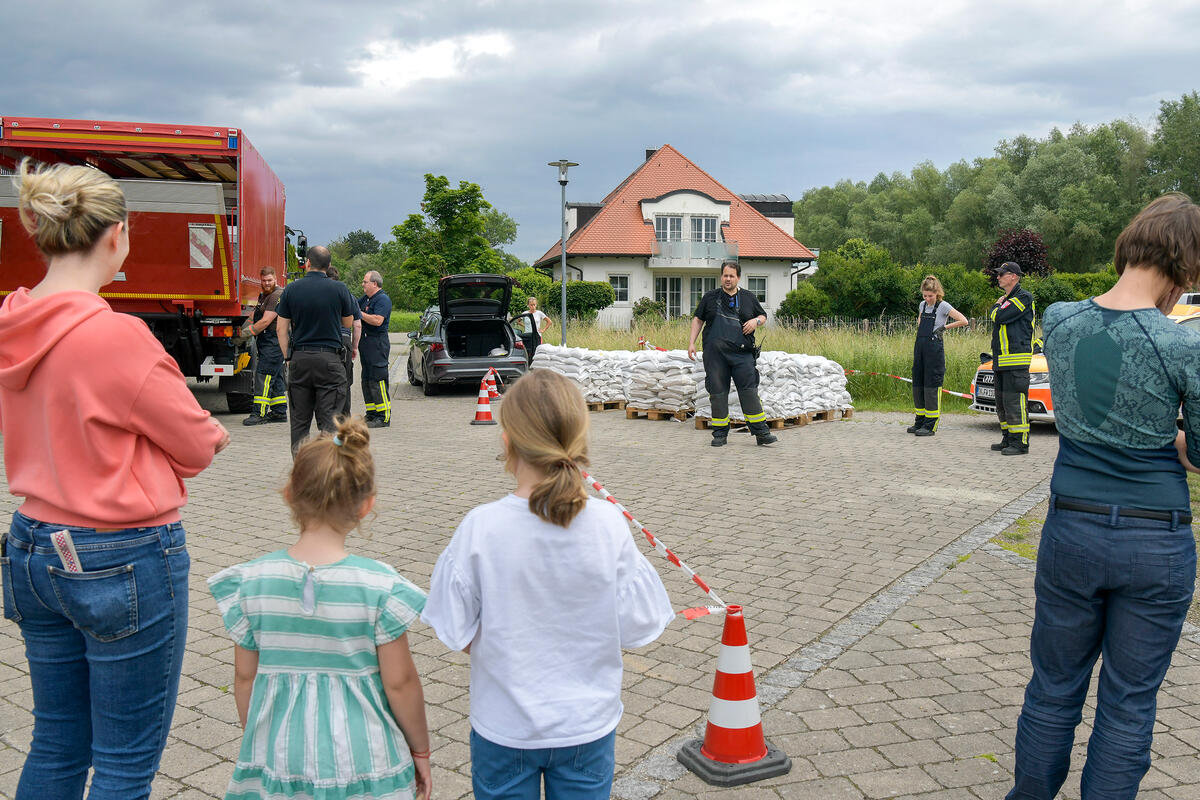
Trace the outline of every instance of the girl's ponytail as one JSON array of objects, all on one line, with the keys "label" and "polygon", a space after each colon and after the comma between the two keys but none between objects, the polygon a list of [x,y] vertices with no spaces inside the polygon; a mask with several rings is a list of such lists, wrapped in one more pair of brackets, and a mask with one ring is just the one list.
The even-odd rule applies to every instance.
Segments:
[{"label": "girl's ponytail", "polygon": [[284,495],[295,520],[302,528],[311,523],[326,523],[338,530],[348,531],[357,526],[360,520],[359,514],[364,502],[375,494],[375,466],[369,446],[369,432],[363,420],[356,418],[340,418],[335,434],[325,433],[304,443],[298,450]]},{"label": "girl's ponytail", "polygon": [[589,421],[584,400],[578,389],[564,375],[536,368],[518,380],[506,394],[500,410],[500,421],[508,440],[507,455],[510,465],[514,457],[544,473],[546,477],[532,490],[529,508],[541,519],[566,528],[583,509],[588,498],[578,467],[589,464],[587,442]]}]

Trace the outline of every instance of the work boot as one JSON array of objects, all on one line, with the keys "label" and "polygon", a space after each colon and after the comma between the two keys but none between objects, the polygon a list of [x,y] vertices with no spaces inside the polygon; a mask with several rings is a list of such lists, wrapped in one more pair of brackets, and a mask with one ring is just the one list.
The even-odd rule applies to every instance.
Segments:
[{"label": "work boot", "polygon": [[1022,445],[1019,440],[1017,440],[1012,442],[1000,452],[1003,455],[1023,455],[1028,454],[1029,450],[1028,445]]},{"label": "work boot", "polygon": [[756,439],[757,445],[762,446],[769,445],[778,441],[777,436],[768,432],[760,435],[756,434]]},{"label": "work boot", "polygon": [[1011,445],[1009,432],[1004,432],[1002,441],[998,443],[994,443],[990,447],[992,451],[1003,451]]},{"label": "work boot", "polygon": [[270,421],[267,417],[261,416],[257,414],[251,414],[242,421],[243,426],[252,426],[266,423]]},{"label": "work boot", "polygon": [[727,435],[720,436],[714,435],[711,442],[711,447],[721,447],[726,445],[728,439]]},{"label": "work boot", "polygon": [[936,432],[931,424],[924,425],[918,428],[913,434],[920,437],[934,436]]},{"label": "work boot", "polygon": [[916,434],[919,430],[923,428],[925,419],[923,415],[917,415],[914,424],[906,428],[906,432],[912,434]]},{"label": "work boot", "polygon": [[389,426],[389,422],[378,418],[367,420],[366,424],[368,428],[381,428]]},{"label": "work boot", "polygon": [[266,417],[266,421],[270,423],[285,423],[288,421],[288,417],[284,414],[277,415],[275,414],[271,414]]}]

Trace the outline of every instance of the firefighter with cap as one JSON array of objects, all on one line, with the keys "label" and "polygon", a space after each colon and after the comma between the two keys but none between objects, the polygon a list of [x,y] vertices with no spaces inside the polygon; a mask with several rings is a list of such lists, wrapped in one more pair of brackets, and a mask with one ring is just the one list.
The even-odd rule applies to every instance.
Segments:
[{"label": "firefighter with cap", "polygon": [[276,330],[276,308],[283,290],[278,286],[274,269],[268,266],[260,270],[261,291],[254,312],[245,325],[244,334],[255,336],[255,345],[257,353],[254,380],[253,412],[242,421],[247,426],[268,423],[288,421],[284,361]]},{"label": "firefighter with cap", "polygon": [[999,451],[1004,455],[1027,455],[1030,428],[1027,410],[1027,400],[1030,378],[1029,368],[1032,357],[1035,304],[1031,293],[1019,285],[1023,272],[1018,263],[1009,261],[1001,264],[997,269],[997,282],[1005,293],[992,307],[989,316],[993,323],[992,348],[996,408],[1004,440],[991,446],[992,450]]},{"label": "firefighter with cap", "polygon": [[361,387],[365,405],[367,426],[371,428],[389,427],[391,412],[388,379],[388,365],[390,346],[388,331],[392,303],[389,297],[382,289],[383,278],[379,272],[372,270],[366,273],[362,281],[364,295],[358,301],[362,317],[362,335],[359,347],[360,357]]},{"label": "firefighter with cap", "polygon": [[748,426],[760,446],[777,442],[777,437],[770,433],[758,392],[759,376],[755,364],[757,349],[755,345],[755,331],[766,322],[766,313],[753,293],[737,288],[742,269],[737,262],[727,261],[721,267],[720,286],[704,294],[694,312],[689,339],[688,356],[694,360],[696,355],[695,342],[703,327],[703,362],[705,370],[705,386],[710,396],[712,412],[711,422],[712,446],[719,447],[727,444],[729,429],[729,402],[730,380],[736,386],[741,407]]}]

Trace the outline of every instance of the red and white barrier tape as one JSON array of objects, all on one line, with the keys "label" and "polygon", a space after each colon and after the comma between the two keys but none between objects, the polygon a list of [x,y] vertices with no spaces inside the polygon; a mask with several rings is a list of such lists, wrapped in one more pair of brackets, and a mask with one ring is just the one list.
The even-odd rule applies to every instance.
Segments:
[{"label": "red and white barrier tape", "polygon": [[[911,384],[913,382],[911,378],[885,373],[870,372],[854,370],[844,370],[846,375],[854,374],[880,376],[888,377],[907,382]],[[970,400],[974,400],[974,396],[971,394],[956,392],[939,387],[939,390],[943,393]]]},{"label": "red and white barrier tape", "polygon": [[717,606],[713,607],[704,606],[686,609],[680,613],[689,620],[712,613],[724,612],[726,605],[712,589],[685,563],[680,560],[661,540],[656,537],[644,526],[592,476],[580,467],[580,472],[585,481],[606,500],[616,506],[628,521],[642,532],[650,544],[669,561],[683,571]]}]

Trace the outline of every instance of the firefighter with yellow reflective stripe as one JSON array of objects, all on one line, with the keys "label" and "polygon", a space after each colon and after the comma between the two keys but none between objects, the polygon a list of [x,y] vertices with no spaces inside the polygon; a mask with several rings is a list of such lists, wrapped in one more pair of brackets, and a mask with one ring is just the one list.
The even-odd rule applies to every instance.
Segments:
[{"label": "firefighter with yellow reflective stripe", "polygon": [[992,348],[997,413],[1004,439],[990,448],[1006,455],[1028,454],[1029,428],[1027,401],[1029,385],[1029,366],[1032,358],[1035,305],[1031,293],[1020,286],[1023,271],[1017,262],[1004,262],[997,270],[997,283],[1006,293],[993,306],[989,315],[993,323]]},{"label": "firefighter with yellow reflective stripe", "polygon": [[703,327],[703,361],[705,369],[705,385],[711,400],[712,447],[727,445],[729,426],[729,402],[730,380],[735,385],[747,425],[759,445],[768,445],[777,441],[777,437],[770,432],[758,393],[759,377],[755,364],[757,356],[754,332],[766,322],[766,312],[752,292],[737,289],[742,267],[736,261],[726,261],[721,268],[721,286],[704,294],[695,310],[690,333],[688,355],[693,361],[696,355],[695,342]]},{"label": "firefighter with yellow reflective stripe", "polygon": [[274,422],[287,422],[287,404],[283,354],[279,345],[276,329],[276,307],[283,291],[277,285],[275,270],[271,267],[263,267],[260,271],[261,290],[258,302],[252,315],[245,328],[246,334],[255,336],[257,356],[254,379],[253,411],[242,423],[247,426]]},{"label": "firefighter with yellow reflective stripe", "polygon": [[361,383],[368,428],[386,427],[390,425],[391,409],[388,382],[388,364],[390,348],[388,330],[392,304],[389,297],[382,289],[383,278],[379,272],[372,270],[367,272],[362,281],[364,296],[358,300],[362,315],[362,336],[359,344]]}]

